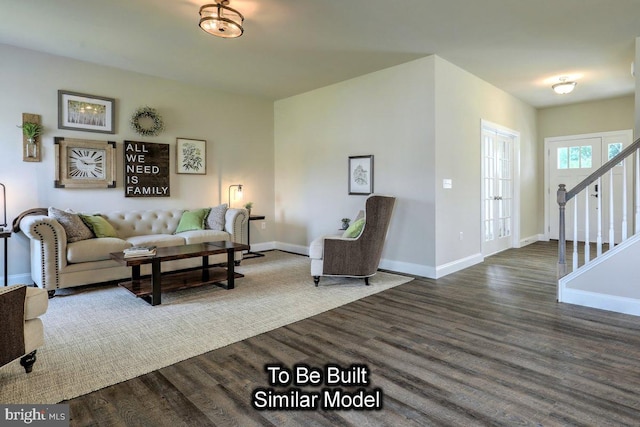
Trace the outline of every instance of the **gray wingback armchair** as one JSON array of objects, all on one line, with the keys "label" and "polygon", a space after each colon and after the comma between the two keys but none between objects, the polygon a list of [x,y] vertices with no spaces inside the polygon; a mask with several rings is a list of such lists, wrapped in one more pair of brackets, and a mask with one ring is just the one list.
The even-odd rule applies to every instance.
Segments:
[{"label": "gray wingback armchair", "polygon": [[363,278],[368,286],[368,278],[376,274],[380,260],[396,197],[377,195],[373,194],[368,197],[365,204],[364,221],[364,226],[359,236],[352,238],[337,236],[324,236],[316,239],[310,244],[309,254],[311,261],[311,273],[317,287],[321,276],[337,276]]},{"label": "gray wingback armchair", "polygon": [[15,285],[0,288],[0,313],[2,313],[2,323],[0,327],[0,367],[19,358],[21,364],[27,373],[31,372],[36,359],[36,350],[44,344],[44,334],[42,321],[39,317],[47,311],[48,305],[48,296],[46,290],[24,285]]}]

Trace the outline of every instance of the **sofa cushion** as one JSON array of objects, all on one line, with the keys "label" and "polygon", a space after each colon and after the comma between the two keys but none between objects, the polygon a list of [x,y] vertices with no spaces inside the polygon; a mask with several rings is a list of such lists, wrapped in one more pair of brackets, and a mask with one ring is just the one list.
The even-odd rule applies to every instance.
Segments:
[{"label": "sofa cushion", "polygon": [[74,242],[93,238],[94,236],[92,232],[84,223],[77,214],[63,211],[53,207],[48,207],[48,216],[54,218],[61,224],[65,231],[67,236],[67,242]]},{"label": "sofa cushion", "polygon": [[177,246],[184,245],[186,241],[182,236],[175,235],[161,234],[154,234],[150,235],[133,236],[128,238],[125,240],[133,246],[151,246],[162,247]]},{"label": "sofa cushion", "polygon": [[187,244],[192,244],[209,242],[220,241],[226,241],[230,240],[230,234],[224,231],[214,230],[194,230],[181,233],[180,236],[184,238]]},{"label": "sofa cushion", "polygon": [[225,215],[227,210],[228,204],[222,204],[211,208],[206,220],[205,228],[207,229],[223,231],[224,230],[225,222]]},{"label": "sofa cushion", "polygon": [[210,208],[203,208],[183,212],[179,223],[175,233],[181,233],[186,231],[195,230],[200,230],[204,229],[205,225],[205,217],[209,214]]},{"label": "sofa cushion", "polygon": [[104,218],[99,215],[87,215],[79,214],[79,216],[83,221],[91,230],[95,236],[99,238],[106,237],[118,237],[117,233],[113,226]]},{"label": "sofa cushion", "polygon": [[110,260],[110,252],[119,252],[132,245],[128,242],[118,238],[109,237],[105,238],[96,238],[69,243],[67,247],[67,261],[70,263],[78,263],[105,260]]}]

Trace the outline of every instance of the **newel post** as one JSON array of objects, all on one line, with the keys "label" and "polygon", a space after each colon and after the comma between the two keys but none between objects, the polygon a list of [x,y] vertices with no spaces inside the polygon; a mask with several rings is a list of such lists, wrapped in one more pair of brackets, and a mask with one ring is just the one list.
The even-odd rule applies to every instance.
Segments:
[{"label": "newel post", "polygon": [[559,187],[557,191],[557,202],[559,206],[559,228],[558,251],[558,262],[557,271],[558,279],[566,275],[566,246],[565,223],[566,191],[566,184],[559,184]]}]

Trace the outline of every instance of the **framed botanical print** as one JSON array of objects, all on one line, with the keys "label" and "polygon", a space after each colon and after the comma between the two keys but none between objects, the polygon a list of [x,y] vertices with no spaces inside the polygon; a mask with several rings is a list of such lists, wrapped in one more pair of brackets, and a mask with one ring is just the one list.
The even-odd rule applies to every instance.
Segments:
[{"label": "framed botanical print", "polygon": [[374,176],[373,163],[374,155],[366,155],[364,156],[350,156],[348,163],[348,173],[349,178],[348,185],[349,195],[368,195],[373,193],[373,180]]},{"label": "framed botanical print", "polygon": [[115,159],[116,145],[115,141],[101,141],[55,137],[54,141],[55,155],[55,175],[54,187],[59,188],[115,188],[116,184],[115,176],[116,172],[116,163]]},{"label": "framed botanical print", "polygon": [[185,138],[177,138],[176,147],[176,172],[179,174],[206,174],[206,141],[204,140],[189,139]]},{"label": "framed botanical print", "polygon": [[58,92],[58,129],[65,129],[115,134],[115,99],[60,90]]}]

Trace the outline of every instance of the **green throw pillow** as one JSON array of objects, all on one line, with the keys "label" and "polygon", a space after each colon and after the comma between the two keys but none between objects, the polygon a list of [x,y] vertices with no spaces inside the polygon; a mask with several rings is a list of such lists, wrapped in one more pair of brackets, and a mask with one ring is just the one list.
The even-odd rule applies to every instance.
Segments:
[{"label": "green throw pillow", "polygon": [[185,211],[182,215],[180,221],[176,230],[174,234],[194,230],[200,230],[204,229],[204,222],[210,210],[209,208],[204,208],[195,210]]},{"label": "green throw pillow", "polygon": [[98,215],[90,215],[78,214],[82,220],[92,231],[95,236],[99,238],[106,237],[118,237],[117,232],[113,226],[104,218]]},{"label": "green throw pillow", "polygon": [[352,223],[343,234],[342,237],[347,238],[358,238],[361,233],[364,227],[365,223],[365,219],[361,218]]}]

